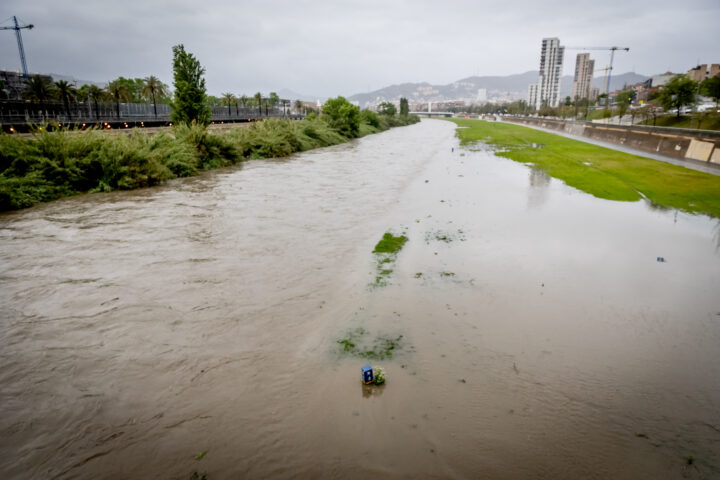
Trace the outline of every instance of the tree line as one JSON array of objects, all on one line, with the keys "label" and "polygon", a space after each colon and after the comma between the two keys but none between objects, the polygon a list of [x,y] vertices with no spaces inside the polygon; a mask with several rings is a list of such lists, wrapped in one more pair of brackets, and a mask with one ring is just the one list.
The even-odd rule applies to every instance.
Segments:
[{"label": "tree line", "polygon": [[641,107],[637,107],[637,91],[626,87],[614,97],[613,109],[606,93],[599,95],[595,103],[585,98],[577,98],[573,100],[568,95],[558,107],[552,107],[544,103],[537,109],[523,100],[510,102],[490,103],[465,107],[450,107],[449,111],[473,114],[503,114],[526,115],[535,114],[546,117],[575,118],[591,120],[601,118],[607,118],[617,115],[621,117],[629,113],[633,118],[638,117],[647,119],[659,116],[663,111],[672,112],[679,118],[683,109],[697,104],[699,95],[704,95],[713,99],[716,104],[716,114],[720,100],[720,74],[697,83],[685,75],[677,75],[664,85],[652,89]]},{"label": "tree line", "polygon": [[124,135],[109,135],[97,127],[86,131],[64,127],[51,130],[42,126],[35,127],[31,136],[0,134],[0,210],[25,208],[37,203],[84,192],[103,192],[152,186],[174,178],[193,175],[199,171],[227,166],[249,159],[279,157],[314,148],[333,145],[391,128],[418,122],[418,116],[398,113],[389,107],[378,112],[360,109],[342,97],[328,99],[319,112],[312,112],[300,121],[277,117],[255,122],[246,128],[209,129],[210,107],[207,98],[203,68],[197,59],[181,45],[173,47],[174,94],[172,98],[172,127],[152,134],[135,128]]},{"label": "tree line", "polygon": [[[175,105],[175,92],[157,77],[153,75],[143,78],[126,78],[122,76],[109,82],[104,88],[94,84],[87,84],[77,87],[65,80],[52,81],[49,76],[33,75],[25,81],[26,87],[22,94],[24,100],[41,104],[62,103],[66,114],[70,117],[70,108],[72,104],[83,103],[89,104],[94,110],[97,117],[100,105],[113,104],[118,117],[121,103],[148,103],[153,105],[154,115],[157,116],[157,104]],[[293,107],[299,112],[308,110],[299,99],[292,105],[289,100],[281,99],[275,91],[266,96],[259,92],[252,95],[235,95],[225,91],[220,97],[204,94],[202,101],[206,107],[227,106],[229,115],[232,108],[257,108],[260,116],[279,105],[288,109]],[[183,69],[179,76],[174,72],[176,89],[178,84],[183,88],[187,81],[195,82],[200,80],[182,76],[201,75],[205,71],[198,64],[194,66],[196,72],[191,72],[194,58],[184,50],[183,45],[174,47],[174,61]],[[0,100],[8,97],[0,83]],[[181,98],[177,102],[185,104]]]},{"label": "tree line", "polygon": [[171,104],[172,98],[169,87],[153,75],[143,78],[125,78],[121,76],[110,82],[104,89],[94,84],[87,84],[77,87],[65,80],[52,81],[46,76],[35,75],[26,80],[26,88],[21,95],[24,100],[44,104],[55,102],[62,103],[67,115],[70,115],[70,105],[77,103],[89,103],[94,107],[96,114],[100,104],[114,103],[117,114],[119,115],[119,105],[124,102],[141,103],[150,103],[154,105],[154,111],[157,116],[157,104]]}]

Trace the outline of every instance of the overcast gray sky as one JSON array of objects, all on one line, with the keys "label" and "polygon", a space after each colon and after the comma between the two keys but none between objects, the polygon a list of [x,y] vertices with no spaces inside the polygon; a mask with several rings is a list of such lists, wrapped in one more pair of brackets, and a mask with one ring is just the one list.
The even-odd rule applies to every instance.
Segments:
[{"label": "overcast gray sky", "polygon": [[[88,80],[107,81],[119,77],[144,77],[153,74],[171,85],[171,46],[181,42],[205,66],[208,92],[217,95],[225,91],[250,94],[288,88],[301,93],[324,96],[349,95],[404,82],[448,83],[472,75],[505,75],[538,69],[541,38],[558,37],[565,46],[630,46],[631,52],[616,54],[614,74],[632,71],[648,75],[668,71],[683,72],[699,63],[720,63],[720,0],[621,0],[575,1],[453,0],[433,1],[357,0],[207,1],[133,0],[117,1],[3,0],[0,6],[0,21],[9,26],[13,14],[36,28],[22,31],[29,71],[65,74]],[[13,31],[2,31],[0,38],[0,68],[12,70],[21,68]],[[564,73],[572,73],[576,51],[566,51]],[[608,52],[593,52],[597,68],[608,64]]]}]

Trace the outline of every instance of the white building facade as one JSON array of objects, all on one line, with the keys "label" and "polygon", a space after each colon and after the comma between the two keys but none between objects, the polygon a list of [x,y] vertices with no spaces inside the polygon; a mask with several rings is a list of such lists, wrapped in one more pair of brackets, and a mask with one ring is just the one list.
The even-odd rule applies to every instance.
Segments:
[{"label": "white building facade", "polygon": [[561,46],[559,38],[544,38],[542,41],[541,51],[540,68],[537,84],[530,85],[528,92],[528,103],[538,109],[544,104],[553,107],[557,107],[560,102],[560,82],[562,74],[564,51],[564,47]]},{"label": "white building facade", "polygon": [[591,92],[594,69],[594,60],[590,60],[590,53],[579,53],[576,58],[574,79],[571,97],[571,100],[592,98]]},{"label": "white building facade", "polygon": [[528,101],[527,99],[528,106],[533,106],[531,107],[538,108],[536,107],[537,101],[537,89],[538,85],[536,84],[530,84],[528,88]]}]

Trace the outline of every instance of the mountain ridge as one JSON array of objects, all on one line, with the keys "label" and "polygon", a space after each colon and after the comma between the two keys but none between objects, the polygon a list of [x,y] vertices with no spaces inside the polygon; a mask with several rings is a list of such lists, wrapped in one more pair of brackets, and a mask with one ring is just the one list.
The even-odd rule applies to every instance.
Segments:
[{"label": "mountain ridge", "polygon": [[[445,85],[433,85],[427,82],[409,82],[391,85],[371,92],[354,94],[347,99],[358,103],[363,107],[385,101],[397,102],[401,96],[409,99],[410,103],[416,103],[467,100],[481,101],[480,89],[485,89],[487,101],[509,101],[526,99],[528,86],[537,81],[539,71],[528,71],[522,73],[503,76],[470,76]],[[611,80],[610,91],[646,80],[651,77],[633,72],[628,72],[613,76]],[[573,76],[566,75],[561,77],[560,92],[562,98],[571,95]],[[602,90],[605,77],[601,76],[593,78],[593,86]]]}]

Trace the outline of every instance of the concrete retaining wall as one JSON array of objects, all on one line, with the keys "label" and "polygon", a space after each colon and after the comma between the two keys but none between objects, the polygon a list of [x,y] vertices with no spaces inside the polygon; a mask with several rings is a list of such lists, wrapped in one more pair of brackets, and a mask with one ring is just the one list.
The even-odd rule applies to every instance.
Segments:
[{"label": "concrete retaining wall", "polygon": [[720,164],[720,132],[661,127],[612,125],[538,118],[534,117],[518,117],[506,116],[502,118],[506,121],[534,126],[617,144],[681,159],[689,159]]}]

